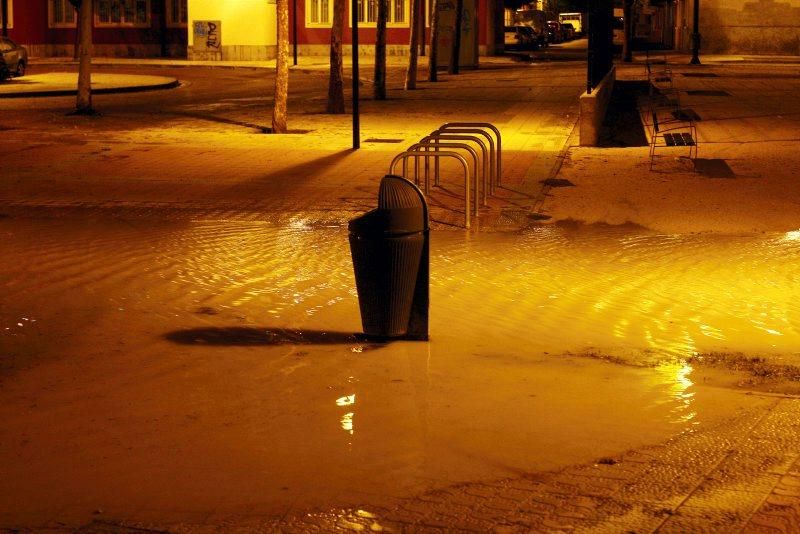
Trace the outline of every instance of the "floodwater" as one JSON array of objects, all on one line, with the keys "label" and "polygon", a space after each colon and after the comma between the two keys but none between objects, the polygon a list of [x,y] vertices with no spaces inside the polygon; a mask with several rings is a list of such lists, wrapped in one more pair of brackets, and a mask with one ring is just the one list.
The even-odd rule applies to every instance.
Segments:
[{"label": "floodwater", "polygon": [[[712,351],[769,352],[800,359],[800,233],[739,237],[658,235],[631,228],[542,227],[516,234],[433,231],[431,251],[431,341],[369,344],[352,335],[361,329],[345,226],[313,226],[300,216],[283,226],[255,222],[34,219],[0,219],[0,263],[0,507],[3,523],[85,522],[98,509],[121,518],[149,513],[149,518],[167,522],[213,514],[275,514],[379,503],[457,482],[494,479],[588,462],[659,441],[759,405],[759,398],[695,384],[686,356]],[[613,357],[623,353],[650,366],[622,365],[588,355]]]}]

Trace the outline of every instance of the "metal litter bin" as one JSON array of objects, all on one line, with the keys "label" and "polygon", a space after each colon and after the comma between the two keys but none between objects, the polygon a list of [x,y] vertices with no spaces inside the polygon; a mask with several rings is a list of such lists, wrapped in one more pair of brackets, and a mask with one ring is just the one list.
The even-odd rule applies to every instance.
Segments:
[{"label": "metal litter bin", "polygon": [[429,271],[429,232],[427,204],[420,190],[411,182],[401,177],[387,174],[381,182],[378,198],[378,208],[349,221],[349,238],[364,334],[369,337],[382,338],[428,339]]}]

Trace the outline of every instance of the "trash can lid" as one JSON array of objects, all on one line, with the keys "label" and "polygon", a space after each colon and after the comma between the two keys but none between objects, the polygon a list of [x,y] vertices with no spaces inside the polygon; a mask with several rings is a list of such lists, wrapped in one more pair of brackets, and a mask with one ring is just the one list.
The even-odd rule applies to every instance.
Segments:
[{"label": "trash can lid", "polygon": [[428,208],[425,198],[417,186],[412,182],[402,177],[394,175],[386,175],[381,181],[378,198],[378,209],[387,212],[387,226],[386,231],[393,233],[422,231],[428,229]]}]

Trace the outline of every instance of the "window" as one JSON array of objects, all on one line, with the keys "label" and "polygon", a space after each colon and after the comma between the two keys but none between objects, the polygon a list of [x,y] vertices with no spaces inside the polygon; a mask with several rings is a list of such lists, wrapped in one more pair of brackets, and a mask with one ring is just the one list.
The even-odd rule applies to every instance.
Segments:
[{"label": "window", "polygon": [[[410,0],[384,0],[388,2],[388,15],[387,26],[408,26],[409,15],[408,10]],[[378,3],[379,0],[358,0],[357,8],[358,10],[358,21],[368,27],[376,25],[377,21]]]},{"label": "window", "polygon": [[49,27],[53,28],[64,27],[75,27],[77,17],[75,9],[68,0],[50,0],[48,4],[49,18]]},{"label": "window", "polygon": [[[334,0],[306,0],[306,27],[330,27],[332,22]],[[410,0],[386,0],[388,4],[388,15],[387,26],[408,27]],[[358,0],[357,5],[358,22],[365,27],[375,27],[377,23],[378,0]],[[348,0],[348,12],[345,16],[348,24],[350,23],[350,4]]]},{"label": "window", "polygon": [[333,0],[306,0],[306,27],[329,27],[332,23]]},{"label": "window", "polygon": [[187,13],[187,0],[167,0],[167,25],[171,27],[186,27],[188,18]]},{"label": "window", "polygon": [[97,26],[128,26],[147,27],[150,23],[150,0],[96,0],[95,17]]},{"label": "window", "polygon": [[[8,22],[6,27],[9,28],[13,28],[13,0],[8,0],[7,6],[8,12]],[[0,27],[2,27],[2,12],[0,12]]]}]

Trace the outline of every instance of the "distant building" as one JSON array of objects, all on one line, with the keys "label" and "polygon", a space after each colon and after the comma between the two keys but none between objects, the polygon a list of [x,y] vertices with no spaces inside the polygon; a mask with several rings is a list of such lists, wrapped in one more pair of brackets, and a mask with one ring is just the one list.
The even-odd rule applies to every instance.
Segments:
[{"label": "distant building", "polygon": [[[94,0],[94,55],[101,56],[142,57],[180,57],[228,60],[258,60],[274,58],[276,47],[275,0]],[[700,1],[701,53],[773,54],[800,55],[800,0],[637,0],[634,24],[635,40],[648,45],[690,51],[694,1]],[[75,12],[68,0],[8,0],[8,32],[12,38],[27,46],[32,56],[73,56],[77,36]],[[504,11],[526,6],[550,13],[555,3],[551,0],[465,0],[464,36],[467,51],[477,56],[499,53],[502,49]],[[334,0],[289,0],[290,11],[296,9],[296,39],[300,55],[324,55],[328,52]],[[408,50],[411,0],[389,0],[387,54],[406,54]],[[370,53],[374,42],[378,0],[356,0],[360,28],[359,40],[363,53]],[[347,54],[350,42],[350,0],[346,0],[344,43]],[[423,0],[426,44],[430,34],[430,0]],[[452,16],[456,0],[440,0],[442,16]],[[453,41],[446,24],[443,28],[445,46]],[[290,38],[294,40],[295,32],[290,27]],[[614,0],[619,8],[623,0]]]},{"label": "distant building", "polygon": [[[185,57],[187,50],[187,0],[94,0],[94,54],[100,56],[148,57],[154,56]],[[32,56],[73,56],[77,35],[76,27],[77,19],[74,9],[68,0],[7,0],[9,8],[8,32],[10,37],[27,46]]]},{"label": "distant building", "polygon": [[[147,57],[181,57],[226,60],[260,60],[274,58],[276,50],[276,0],[94,0],[94,38],[96,56]],[[12,38],[25,45],[33,56],[73,56],[77,37],[75,12],[68,0],[7,0],[9,4],[9,33]],[[290,26],[290,40],[296,40],[300,55],[324,55],[328,53],[334,0],[290,0],[290,21],[297,20],[296,31]],[[467,41],[467,51],[473,43],[476,54],[491,54],[501,52],[503,39],[502,25],[503,5],[499,0],[465,0],[463,28]],[[389,0],[389,19],[387,27],[387,54],[407,54],[410,35],[410,0]],[[378,0],[357,0],[360,45],[367,54],[374,45]],[[424,27],[427,43],[430,33],[430,0],[423,0],[424,16],[419,19]],[[346,0],[344,43],[346,52],[350,41],[350,0]],[[440,0],[440,14],[452,15],[456,0]],[[442,35],[447,39],[448,33],[445,27]]]}]

